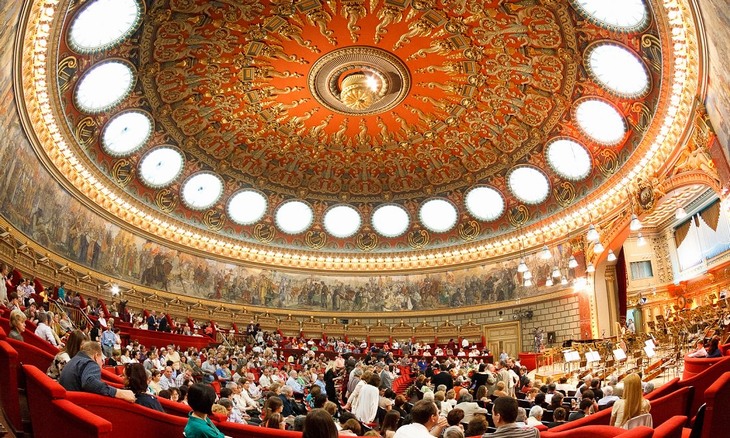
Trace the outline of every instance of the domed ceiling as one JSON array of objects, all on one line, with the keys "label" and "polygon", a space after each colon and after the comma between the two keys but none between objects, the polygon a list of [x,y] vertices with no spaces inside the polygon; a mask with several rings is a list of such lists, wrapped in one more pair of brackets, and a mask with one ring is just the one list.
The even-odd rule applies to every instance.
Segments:
[{"label": "domed ceiling", "polygon": [[74,142],[68,145],[96,167],[89,172],[124,192],[131,211],[172,230],[193,237],[217,236],[221,244],[295,252],[352,257],[487,245],[496,238],[532,226],[543,226],[579,202],[612,189],[604,184],[622,176],[626,162],[640,149],[662,97],[663,44],[651,6],[640,0],[421,1],[395,0],[297,1],[93,0],[67,3],[68,12],[58,25],[55,55],[57,95]]}]

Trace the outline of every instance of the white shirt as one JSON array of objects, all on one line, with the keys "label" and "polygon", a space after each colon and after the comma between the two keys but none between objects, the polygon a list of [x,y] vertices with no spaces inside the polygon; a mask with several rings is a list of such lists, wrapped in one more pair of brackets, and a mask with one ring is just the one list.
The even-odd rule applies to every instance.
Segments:
[{"label": "white shirt", "polygon": [[380,400],[379,389],[372,385],[367,384],[360,391],[357,407],[353,409],[353,413],[358,419],[364,423],[370,423],[374,421],[376,416]]},{"label": "white shirt", "polygon": [[414,423],[402,426],[395,432],[394,438],[433,438],[428,429],[424,425],[417,423]]},{"label": "white shirt", "polygon": [[51,328],[44,323],[39,323],[35,331],[35,334],[53,345],[57,347],[58,345],[55,338]]},{"label": "white shirt", "polygon": [[268,376],[262,374],[259,379],[259,385],[262,387],[266,388],[270,387],[272,383],[272,379]]}]

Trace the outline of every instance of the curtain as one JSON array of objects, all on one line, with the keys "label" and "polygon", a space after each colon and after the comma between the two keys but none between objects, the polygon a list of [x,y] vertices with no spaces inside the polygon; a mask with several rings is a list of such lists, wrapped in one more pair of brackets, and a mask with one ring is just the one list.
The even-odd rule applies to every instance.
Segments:
[{"label": "curtain", "polygon": [[677,252],[680,270],[681,271],[691,268],[702,262],[702,251],[698,227],[695,223],[695,219],[693,217],[691,220],[681,226],[689,225],[688,229],[681,243],[677,247]]},{"label": "curtain", "polygon": [[691,219],[678,226],[675,230],[675,243],[677,248],[679,248],[686,238],[689,231],[692,220]]},{"label": "curtain", "polygon": [[700,216],[705,223],[713,230],[717,230],[720,213],[720,203],[721,202],[717,201],[700,213]]}]

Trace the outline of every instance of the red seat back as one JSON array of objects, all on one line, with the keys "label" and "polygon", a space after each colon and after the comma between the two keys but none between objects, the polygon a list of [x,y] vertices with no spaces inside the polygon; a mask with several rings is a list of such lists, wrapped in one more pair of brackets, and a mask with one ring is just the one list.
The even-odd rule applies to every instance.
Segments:
[{"label": "red seat back", "polygon": [[638,427],[627,431],[627,430],[617,427],[605,425],[590,425],[566,430],[558,431],[554,428],[544,432],[540,432],[540,438],[583,438],[587,437],[594,438],[610,438],[617,437],[628,438],[651,437],[653,432],[652,428],[644,427]]},{"label": "red seat back", "polygon": [[30,344],[19,341],[9,338],[5,339],[18,353],[20,364],[32,365],[45,372],[53,361],[54,355],[44,350],[38,348]]},{"label": "red seat back", "polygon": [[577,420],[571,421],[551,429],[547,432],[560,432],[569,430],[584,426],[608,426],[610,422],[610,418],[612,409],[605,409],[596,413]]},{"label": "red seat back", "polygon": [[8,342],[0,341],[0,371],[0,404],[11,427],[18,433],[23,430],[20,408],[20,402],[18,380],[18,367],[19,361],[17,352]]},{"label": "red seat back", "polygon": [[726,372],[704,392],[704,399],[706,406],[703,428],[702,429],[702,438],[718,437],[727,436],[730,431],[730,415],[727,414],[728,406],[730,406],[730,372]]},{"label": "red seat back", "polygon": [[60,437],[64,438],[93,437],[111,437],[112,426],[110,422],[83,409],[64,399],[66,390],[36,367],[28,365],[23,365],[23,372],[26,380],[28,404],[34,436],[41,437]]},{"label": "red seat back", "polygon": [[683,428],[687,421],[688,416],[674,416],[657,427],[655,426],[653,438],[682,438]]},{"label": "red seat back", "polygon": [[651,410],[652,420],[654,425],[658,425],[663,423],[675,416],[684,416],[688,415],[688,410],[694,391],[694,387],[684,387],[672,393],[651,401]]}]

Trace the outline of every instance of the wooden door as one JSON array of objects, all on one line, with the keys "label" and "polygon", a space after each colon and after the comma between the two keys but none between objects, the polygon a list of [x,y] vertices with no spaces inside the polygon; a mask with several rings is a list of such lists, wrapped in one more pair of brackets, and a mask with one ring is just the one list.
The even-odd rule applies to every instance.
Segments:
[{"label": "wooden door", "polygon": [[509,322],[485,325],[484,332],[487,344],[496,361],[503,350],[511,357],[517,357],[522,350],[521,341],[521,329],[519,321]]}]

